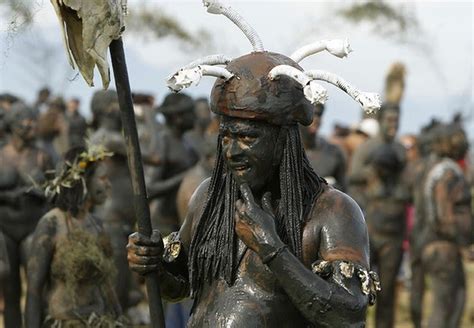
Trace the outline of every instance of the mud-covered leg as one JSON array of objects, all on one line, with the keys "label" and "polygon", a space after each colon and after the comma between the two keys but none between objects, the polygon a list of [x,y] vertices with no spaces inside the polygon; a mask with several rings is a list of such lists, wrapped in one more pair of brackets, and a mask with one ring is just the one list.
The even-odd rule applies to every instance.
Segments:
[{"label": "mud-covered leg", "polygon": [[453,304],[453,310],[449,319],[448,327],[460,327],[465,305],[466,295],[466,286],[465,275],[462,260],[462,256],[458,252],[458,256],[456,258],[455,272],[455,276],[452,280],[453,288],[453,298],[452,296]]},{"label": "mud-covered leg", "polygon": [[411,317],[413,324],[415,328],[421,328],[422,316],[422,310],[424,291],[424,274],[420,259],[414,259],[411,264],[412,275],[410,297],[410,309]]},{"label": "mud-covered leg", "polygon": [[423,263],[430,278],[433,291],[433,303],[432,310],[427,327],[439,328],[458,327],[463,312],[465,299],[465,288],[464,275],[460,255],[455,247],[439,247],[423,258]]},{"label": "mud-covered leg", "polygon": [[5,302],[4,319],[5,328],[13,328],[22,327],[22,320],[20,304],[21,294],[20,262],[20,256],[19,245],[7,235],[5,235],[6,246],[10,265],[10,270],[9,274],[6,278],[6,283],[4,289],[4,298]]},{"label": "mud-covered leg", "polygon": [[131,273],[128,265],[126,249],[127,241],[127,235],[124,231],[123,227],[119,224],[105,224],[104,227],[110,239],[113,250],[113,255],[114,261],[117,271],[117,275],[115,281],[115,290],[124,313],[129,306],[128,300],[130,288],[130,279]]},{"label": "mud-covered leg", "polygon": [[402,259],[403,251],[401,241],[389,241],[378,251],[378,261],[377,265],[382,289],[377,295],[376,318],[376,328],[394,327],[394,310],[395,296],[396,278],[398,274]]}]

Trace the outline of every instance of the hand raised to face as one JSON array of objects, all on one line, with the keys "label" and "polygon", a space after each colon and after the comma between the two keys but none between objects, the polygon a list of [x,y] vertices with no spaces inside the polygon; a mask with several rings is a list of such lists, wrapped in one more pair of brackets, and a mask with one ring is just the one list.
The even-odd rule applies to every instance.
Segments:
[{"label": "hand raised to face", "polygon": [[275,218],[271,203],[271,192],[264,193],[261,201],[262,207],[257,204],[250,188],[245,182],[240,188],[242,199],[237,200],[235,204],[235,230],[238,236],[245,244],[262,258],[284,244],[280,239],[276,231]]}]

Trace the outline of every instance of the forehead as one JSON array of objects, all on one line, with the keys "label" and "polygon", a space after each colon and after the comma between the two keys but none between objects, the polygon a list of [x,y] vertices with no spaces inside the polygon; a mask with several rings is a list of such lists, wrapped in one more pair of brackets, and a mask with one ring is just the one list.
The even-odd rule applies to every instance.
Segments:
[{"label": "forehead", "polygon": [[265,122],[238,118],[225,116],[221,116],[220,131],[228,131],[234,133],[249,131],[253,131],[254,132],[259,131],[269,133],[273,131],[278,131],[280,127]]},{"label": "forehead", "polygon": [[103,162],[107,159],[103,160],[102,160],[96,163],[95,171],[94,172],[94,176],[99,176],[99,177],[107,174],[107,165]]}]

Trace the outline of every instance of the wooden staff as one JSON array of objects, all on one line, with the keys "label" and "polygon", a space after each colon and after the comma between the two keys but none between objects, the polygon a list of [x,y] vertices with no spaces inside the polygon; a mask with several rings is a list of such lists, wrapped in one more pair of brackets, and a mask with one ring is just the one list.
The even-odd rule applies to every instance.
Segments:
[{"label": "wooden staff", "polygon": [[[151,236],[152,231],[148,198],[146,190],[143,170],[141,153],[135,119],[131,93],[122,39],[120,38],[111,42],[109,47],[112,61],[113,70],[118,97],[124,136],[126,145],[127,156],[133,191],[135,213],[137,220],[138,230],[142,235]],[[153,328],[164,328],[165,324],[160,291],[157,275],[152,273],[145,276],[146,286],[149,302],[149,308],[151,320],[151,324]]]}]

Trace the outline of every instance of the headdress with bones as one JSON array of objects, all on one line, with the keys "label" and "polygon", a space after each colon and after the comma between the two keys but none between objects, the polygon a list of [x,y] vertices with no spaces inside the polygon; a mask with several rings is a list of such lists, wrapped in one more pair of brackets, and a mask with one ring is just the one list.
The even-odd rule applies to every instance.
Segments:
[{"label": "headdress with bones", "polygon": [[[374,112],[380,108],[381,102],[378,94],[362,92],[335,74],[318,70],[304,71],[298,64],[302,59],[325,50],[337,57],[342,58],[347,56],[351,51],[347,40],[325,40],[316,42],[300,48],[288,57],[280,54],[265,51],[261,40],[255,31],[234,9],[218,0],[203,0],[204,5],[209,13],[224,15],[240,28],[253,46],[253,52],[232,60],[222,55],[212,55],[196,60],[173,73],[167,80],[167,84],[170,89],[176,92],[192,85],[197,85],[202,77],[207,75],[218,77],[211,94],[211,110],[216,113],[235,117],[251,119],[260,119],[278,125],[297,123],[308,125],[312,119],[313,104],[319,103],[323,104],[327,99],[327,91],[316,81],[323,81],[337,86],[360,104],[366,112]],[[227,65],[225,68],[217,65]]]}]

